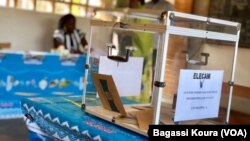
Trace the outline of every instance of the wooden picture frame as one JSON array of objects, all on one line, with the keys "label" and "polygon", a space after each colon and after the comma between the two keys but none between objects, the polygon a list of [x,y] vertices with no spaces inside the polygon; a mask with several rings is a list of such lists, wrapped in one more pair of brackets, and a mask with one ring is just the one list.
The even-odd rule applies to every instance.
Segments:
[{"label": "wooden picture frame", "polygon": [[95,73],[92,73],[92,77],[97,90],[99,96],[102,102],[104,108],[111,111],[120,113],[123,116],[127,116],[127,114],[124,107],[122,103],[117,89],[114,81],[112,77],[112,75],[108,75]]}]

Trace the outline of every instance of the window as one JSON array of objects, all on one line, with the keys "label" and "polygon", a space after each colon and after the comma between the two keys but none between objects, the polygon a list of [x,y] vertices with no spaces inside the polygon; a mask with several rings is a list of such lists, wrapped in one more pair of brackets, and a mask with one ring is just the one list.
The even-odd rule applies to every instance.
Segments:
[{"label": "window", "polygon": [[7,0],[1,0],[0,2],[0,6],[6,6],[7,4]]},{"label": "window", "polygon": [[14,1],[16,0],[7,0],[7,6],[10,7],[15,7],[15,2]]},{"label": "window", "polygon": [[71,9],[71,13],[77,16],[85,16],[86,15],[86,11],[85,7],[76,5],[72,5]]},{"label": "window", "polygon": [[93,8],[102,6],[102,1],[104,0],[0,0],[0,6],[7,7],[12,7],[20,9],[28,10],[32,10],[40,12],[54,13],[58,14],[62,14],[71,13],[77,16],[86,16],[91,15],[90,12],[91,12]]},{"label": "window", "polygon": [[66,14],[70,12],[70,8],[68,4],[57,2],[55,4],[55,13],[60,14]]},{"label": "window", "polygon": [[56,1],[67,2],[71,2],[71,0],[58,0]]},{"label": "window", "polygon": [[101,1],[99,0],[90,0],[89,3],[90,6],[99,7],[101,7]]},{"label": "window", "polygon": [[14,7],[14,0],[0,0],[0,6],[10,7]]},{"label": "window", "polygon": [[[72,0],[72,3],[81,4],[87,4],[87,0]],[[94,0],[92,0],[92,1],[93,1]],[[97,0],[97,1],[98,1],[99,0]]]},{"label": "window", "polygon": [[43,0],[37,0],[36,7],[36,11],[42,12],[46,12],[50,13],[53,12],[53,6],[51,1]]},{"label": "window", "polygon": [[33,10],[34,8],[34,0],[17,0],[17,6],[16,4],[17,8],[29,10]]}]

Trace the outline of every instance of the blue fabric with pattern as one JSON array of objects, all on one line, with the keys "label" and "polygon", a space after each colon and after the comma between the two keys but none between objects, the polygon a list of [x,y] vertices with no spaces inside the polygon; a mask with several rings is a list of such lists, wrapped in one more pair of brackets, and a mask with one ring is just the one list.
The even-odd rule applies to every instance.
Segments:
[{"label": "blue fabric with pattern", "polygon": [[[69,55],[65,56],[61,55],[40,52],[36,53],[19,52],[19,53],[4,52],[0,52],[0,119],[17,118],[22,117],[22,113],[20,107],[20,98],[33,97],[48,97],[63,96],[82,95],[83,91],[83,81],[85,73],[86,55]],[[91,79],[90,75],[92,71],[97,72],[98,70],[98,59],[90,58],[90,62],[92,67],[89,72],[87,91],[89,90],[90,92],[95,93],[95,88]]]},{"label": "blue fabric with pattern", "polygon": [[[55,98],[52,97],[48,98],[36,98],[22,99],[21,103],[24,114],[30,114],[33,119],[33,122],[37,123],[41,129],[51,136],[58,139],[63,140],[69,139],[71,141],[78,141],[76,140],[82,141],[89,140],[112,141],[139,141],[148,140],[148,138],[144,136],[108,122],[101,119],[97,118],[82,111],[80,106],[81,104],[81,97],[76,97],[64,98],[60,97]],[[100,105],[100,101],[96,100],[95,96],[87,96],[86,101],[87,105]],[[134,103],[134,102],[126,99],[122,99],[123,104],[127,104]]]}]

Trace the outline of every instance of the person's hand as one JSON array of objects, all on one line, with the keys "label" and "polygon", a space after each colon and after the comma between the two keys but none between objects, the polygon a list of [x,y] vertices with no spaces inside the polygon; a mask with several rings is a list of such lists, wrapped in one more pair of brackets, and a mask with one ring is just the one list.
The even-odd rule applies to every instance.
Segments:
[{"label": "person's hand", "polygon": [[69,54],[70,53],[69,50],[65,49],[66,48],[62,45],[60,45],[56,48],[51,50],[52,53],[61,54]]},{"label": "person's hand", "polygon": [[81,40],[81,43],[84,48],[87,44],[88,46],[88,43],[85,37],[84,36]]},{"label": "person's hand", "polygon": [[79,50],[71,50],[70,53],[75,54],[82,54],[84,53]]}]

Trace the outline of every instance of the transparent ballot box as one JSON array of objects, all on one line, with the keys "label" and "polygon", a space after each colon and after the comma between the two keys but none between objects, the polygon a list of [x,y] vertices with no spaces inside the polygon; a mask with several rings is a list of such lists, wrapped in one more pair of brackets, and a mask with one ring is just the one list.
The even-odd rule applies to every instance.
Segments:
[{"label": "transparent ballot box", "polygon": [[[233,86],[237,52],[240,28],[240,24],[232,22],[176,12],[169,11],[164,23],[144,22],[119,22],[95,20],[91,20],[91,32],[86,61],[85,79],[90,76],[92,78],[97,91],[96,95],[103,105],[99,106],[93,106],[86,104],[86,88],[82,98],[83,109],[88,113],[146,136],[149,124],[168,124],[197,122],[204,119],[218,118],[228,122]],[[89,65],[89,57],[96,56],[99,60],[98,72],[93,73],[89,72],[91,65]],[[219,114],[219,109],[224,106],[227,111],[223,114]],[[223,61],[230,62],[222,65]],[[85,80],[85,87],[89,83]],[[229,49],[230,47],[231,51],[224,51]],[[224,57],[221,57],[222,52]]]},{"label": "transparent ballot box", "polygon": [[[166,82],[166,87],[163,89],[162,96],[157,98],[164,101],[162,105],[161,113],[159,121],[164,124],[228,124],[232,99],[232,94],[234,82],[240,28],[240,24],[238,23],[198,16],[185,14],[176,12],[170,12],[168,16],[167,27],[165,38],[165,47],[163,48],[166,53],[166,66],[161,73],[165,73],[164,82]],[[158,62],[157,67],[162,66],[162,62]]]}]

